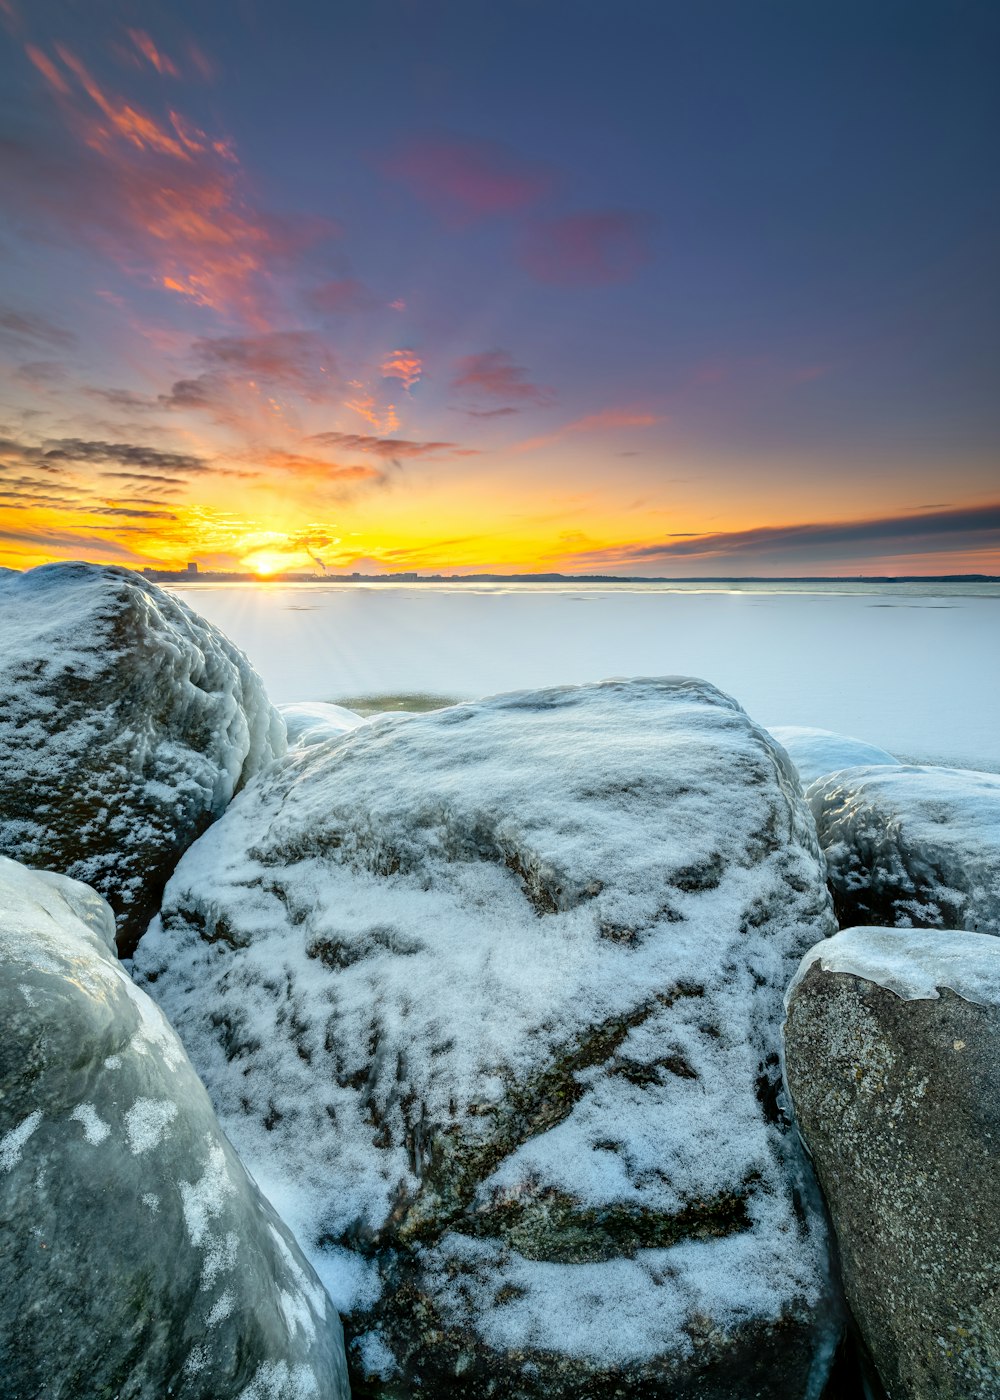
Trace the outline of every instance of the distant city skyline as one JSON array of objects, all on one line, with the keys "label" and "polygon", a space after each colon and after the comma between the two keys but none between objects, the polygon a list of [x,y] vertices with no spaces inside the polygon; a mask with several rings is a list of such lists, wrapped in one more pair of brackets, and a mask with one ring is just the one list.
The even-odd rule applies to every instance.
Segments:
[{"label": "distant city skyline", "polygon": [[99,0],[0,0],[4,55],[0,95],[3,277],[0,286],[0,565],[17,568],[68,558],[179,571],[381,573],[549,573],[708,578],[1000,573],[1000,189],[995,150],[1000,121],[1000,10],[989,2],[713,0],[701,5],[647,0],[370,0],[354,6],[292,0],[279,11],[252,0]]}]

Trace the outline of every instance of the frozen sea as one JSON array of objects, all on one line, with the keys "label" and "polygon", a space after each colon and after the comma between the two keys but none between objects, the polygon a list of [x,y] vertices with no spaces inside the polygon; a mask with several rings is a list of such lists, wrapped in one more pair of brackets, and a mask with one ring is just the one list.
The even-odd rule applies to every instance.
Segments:
[{"label": "frozen sea", "polygon": [[557,584],[199,584],[171,589],[197,611],[221,627],[250,656],[275,702],[321,700],[372,709],[436,705],[503,691],[624,676],[682,674],[704,677],[735,697],[763,725],[807,725],[827,728],[878,744],[903,759],[1000,771],[1000,582],[875,582]]}]

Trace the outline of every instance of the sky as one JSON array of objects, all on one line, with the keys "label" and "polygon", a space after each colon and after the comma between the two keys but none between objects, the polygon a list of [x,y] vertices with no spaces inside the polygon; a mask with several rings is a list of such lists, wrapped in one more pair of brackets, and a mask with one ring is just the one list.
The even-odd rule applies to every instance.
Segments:
[{"label": "sky", "polygon": [[0,0],[0,565],[17,568],[74,557],[141,567],[348,573],[530,571],[675,577],[1000,572],[1000,7],[992,0],[697,0],[212,0]]}]

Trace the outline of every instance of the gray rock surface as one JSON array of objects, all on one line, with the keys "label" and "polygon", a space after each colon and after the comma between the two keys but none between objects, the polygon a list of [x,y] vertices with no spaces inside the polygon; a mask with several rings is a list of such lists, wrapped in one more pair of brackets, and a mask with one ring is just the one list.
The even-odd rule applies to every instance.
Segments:
[{"label": "gray rock surface", "polygon": [[802,785],[804,789],[820,778],[850,767],[878,765],[894,765],[899,762],[893,755],[873,744],[821,728],[801,726],[771,726],[768,731],[785,749],[799,773]]},{"label": "gray rock surface", "polygon": [[995,1400],[1000,1391],[1000,1025],[1000,943],[985,934],[859,928],[843,932],[808,955],[789,993],[785,1041],[786,1078],[801,1133],[812,1155],[836,1229],[848,1299],[890,1400]]},{"label": "gray rock surface", "polygon": [[798,1146],[776,1103],[782,993],[805,948],[834,929],[815,832],[786,756],[735,702],[703,682],[673,678],[512,694],[422,715],[380,717],[345,735],[290,754],[249,787],[182,860],[134,966],[180,1032],[235,1143],[327,1279],[338,1272],[356,1384],[375,1396],[606,1397],[656,1393],[707,1400],[818,1395],[840,1325],[828,1295],[825,1229]]},{"label": "gray rock surface", "polygon": [[819,780],[806,791],[828,866],[829,881],[840,926],[865,925],[961,929],[1000,934],[1000,775],[931,766],[897,765],[850,769]]},{"label": "gray rock surface", "polygon": [[158,906],[163,885],[183,851],[224,809],[245,781],[285,747],[284,726],[246,657],[218,630],[165,591],[129,570],[85,564],[52,564],[23,573],[0,574],[0,853],[38,868],[55,868],[93,886],[115,909],[119,950],[128,955]]},{"label": "gray rock surface", "polygon": [[348,1392],[340,1320],[289,1231],[251,1181],[224,1135],[182,1046],[157,1007],[131,983],[109,945],[114,917],[86,888],[0,858],[0,1292],[0,1400],[347,1400]]}]

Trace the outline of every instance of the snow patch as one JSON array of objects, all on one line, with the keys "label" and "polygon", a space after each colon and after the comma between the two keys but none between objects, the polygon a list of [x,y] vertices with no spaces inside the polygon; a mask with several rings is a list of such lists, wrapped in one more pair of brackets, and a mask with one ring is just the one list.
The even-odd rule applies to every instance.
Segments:
[{"label": "snow patch", "polygon": [[70,1116],[70,1120],[79,1122],[83,1125],[85,1140],[92,1145],[100,1145],[110,1134],[110,1125],[100,1117],[93,1104],[83,1103],[76,1106]]},{"label": "snow patch", "polygon": [[153,1149],[159,1144],[171,1122],[176,1118],[178,1111],[177,1104],[170,1100],[158,1100],[142,1097],[136,1100],[125,1116],[125,1124],[130,1149],[133,1155],[139,1156]]},{"label": "snow patch", "polygon": [[0,1170],[7,1172],[11,1171],[21,1159],[22,1150],[27,1142],[40,1125],[43,1117],[41,1110],[35,1110],[16,1127],[0,1138]]}]

